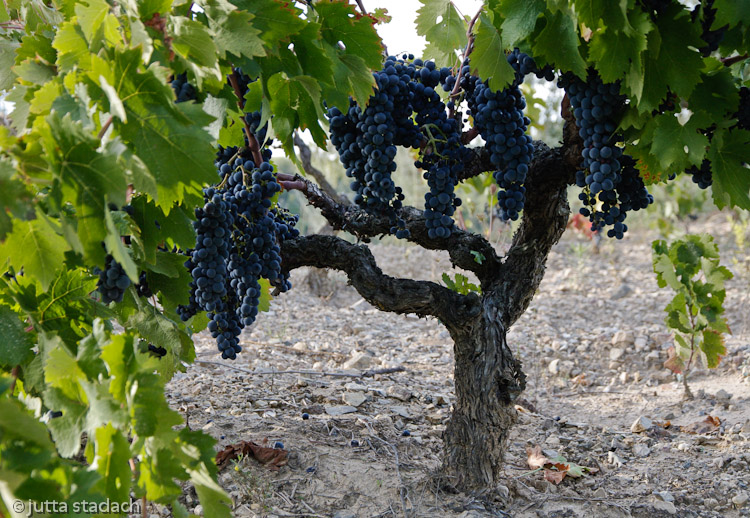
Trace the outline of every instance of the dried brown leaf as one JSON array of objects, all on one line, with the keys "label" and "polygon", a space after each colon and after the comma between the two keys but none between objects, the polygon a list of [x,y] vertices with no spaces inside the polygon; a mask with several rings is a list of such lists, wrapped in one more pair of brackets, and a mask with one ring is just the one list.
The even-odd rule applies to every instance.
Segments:
[{"label": "dried brown leaf", "polygon": [[704,420],[689,424],[680,428],[682,432],[694,434],[705,434],[710,433],[718,429],[721,424],[721,420],[717,417],[708,415]]},{"label": "dried brown leaf", "polygon": [[532,447],[527,447],[526,450],[528,458],[527,459],[528,464],[531,469],[537,469],[541,468],[550,463],[550,461],[542,452],[542,447],[537,445]]},{"label": "dried brown leaf", "polygon": [[236,459],[241,455],[246,456],[250,455],[262,464],[272,470],[277,471],[288,462],[287,457],[289,453],[285,450],[265,447],[257,444],[251,441],[241,441],[234,444],[228,445],[216,455],[216,463],[219,469],[223,469],[230,461]]},{"label": "dried brown leaf", "polygon": [[549,469],[544,469],[544,479],[555,484],[560,484],[566,476],[566,471],[558,471]]}]

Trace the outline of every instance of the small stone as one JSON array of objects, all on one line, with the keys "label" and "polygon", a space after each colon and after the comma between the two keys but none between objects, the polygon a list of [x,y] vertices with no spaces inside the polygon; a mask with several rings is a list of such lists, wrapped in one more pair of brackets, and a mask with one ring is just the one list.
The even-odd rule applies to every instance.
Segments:
[{"label": "small stone", "polygon": [[628,376],[628,372],[626,371],[624,371],[620,374],[619,379],[621,384],[626,384],[627,382]]},{"label": "small stone", "polygon": [[665,511],[672,515],[675,515],[677,511],[675,505],[671,502],[662,501],[654,502],[653,506],[656,510]]},{"label": "small stone", "polygon": [[504,485],[500,484],[495,487],[497,488],[496,489],[497,493],[501,500],[508,500],[510,497],[510,491],[508,487]]},{"label": "small stone", "polygon": [[411,416],[409,412],[407,407],[403,406],[391,406],[390,409],[392,412],[404,418],[410,418]]},{"label": "small stone", "polygon": [[677,445],[677,449],[680,451],[687,451],[691,448],[690,444],[683,442],[681,442]]},{"label": "small stone", "polygon": [[663,501],[668,502],[674,502],[675,500],[674,496],[668,491],[663,491],[659,492],[654,492],[653,494],[657,497]]},{"label": "small stone", "polygon": [[554,435],[550,435],[545,441],[545,444],[551,446],[557,446],[561,444],[560,438]]},{"label": "small stone", "polygon": [[721,389],[715,394],[715,398],[720,401],[727,401],[732,398],[732,394],[729,393],[723,389]]},{"label": "small stone", "polygon": [[337,406],[325,406],[325,412],[329,415],[334,416],[338,416],[350,413],[353,413],[357,411],[356,407],[352,406],[342,405]]},{"label": "small stone", "polygon": [[433,403],[439,406],[442,405],[450,405],[450,397],[444,394],[436,394],[434,395],[433,396]]},{"label": "small stone", "polygon": [[340,511],[336,512],[333,516],[333,518],[356,518],[356,514],[355,513],[351,511],[346,510],[344,511]]},{"label": "small stone", "polygon": [[635,350],[639,352],[643,351],[646,347],[648,343],[648,337],[644,336],[639,336],[635,338],[634,342],[634,346]]},{"label": "small stone", "polygon": [[194,509],[193,514],[198,515],[202,515],[203,513],[203,509],[202,505],[198,504]]},{"label": "small stone", "polygon": [[602,499],[607,497],[607,493],[605,489],[601,487],[600,487],[593,494],[595,498],[600,498]]},{"label": "small stone", "polygon": [[640,433],[645,431],[651,428],[653,424],[651,420],[644,416],[639,416],[635,421],[630,428],[631,432]]},{"label": "small stone", "polygon": [[624,283],[609,297],[613,300],[617,300],[625,297],[632,293],[632,288],[628,284]]},{"label": "small stone", "polygon": [[637,457],[644,458],[650,455],[651,451],[649,447],[645,444],[640,443],[633,446],[633,454]]},{"label": "small stone", "polygon": [[292,346],[293,348],[294,349],[298,351],[306,351],[307,349],[307,345],[303,342],[297,342]]},{"label": "small stone", "polygon": [[439,413],[431,413],[426,415],[425,416],[426,420],[429,422],[434,425],[441,424],[443,419],[443,415]]},{"label": "small stone", "polygon": [[342,397],[343,402],[354,407],[358,407],[365,402],[367,398],[363,392],[345,392]]},{"label": "small stone", "polygon": [[617,467],[622,467],[624,463],[624,461],[614,452],[609,450],[608,455],[608,463],[611,464],[615,465]]},{"label": "small stone", "polygon": [[633,345],[635,341],[635,337],[633,331],[617,331],[613,337],[612,341],[612,345],[619,347],[623,347],[627,348]]},{"label": "small stone", "polygon": [[386,389],[386,395],[395,399],[405,402],[412,398],[412,392],[404,388],[399,386],[394,385],[390,386]]},{"label": "small stone", "polygon": [[365,385],[354,382],[350,382],[344,385],[345,390],[350,391],[367,391],[367,386]]},{"label": "small stone", "polygon": [[376,362],[375,363],[375,358],[362,352],[357,352],[355,351],[350,358],[343,365],[344,369],[354,369],[365,370],[374,366]]},{"label": "small stone", "polygon": [[612,348],[609,353],[609,357],[611,361],[618,361],[623,357],[625,352],[624,349],[620,348]]},{"label": "small stone", "polygon": [[732,503],[738,508],[740,508],[744,506],[747,502],[749,498],[749,496],[747,492],[741,492],[732,498]]},{"label": "small stone", "polygon": [[559,371],[559,367],[560,359],[555,358],[557,359],[554,359],[549,363],[548,368],[549,372],[553,375],[558,375]]},{"label": "small stone", "polygon": [[706,498],[703,500],[703,504],[707,509],[712,509],[716,508],[719,504],[718,500],[714,498]]}]

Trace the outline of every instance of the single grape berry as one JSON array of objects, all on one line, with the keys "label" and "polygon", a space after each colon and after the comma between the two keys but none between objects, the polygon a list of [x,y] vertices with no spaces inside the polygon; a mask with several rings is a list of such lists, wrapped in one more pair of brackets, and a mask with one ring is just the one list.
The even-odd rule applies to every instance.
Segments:
[{"label": "single grape berry", "polygon": [[308,420],[310,416],[309,415],[309,414],[305,412],[306,413],[302,413],[301,418],[304,420]]},{"label": "single grape berry", "polygon": [[351,444],[352,447],[359,447],[360,445],[359,441],[355,439],[353,439],[350,444]]},{"label": "single grape berry", "polygon": [[403,430],[401,435],[405,437],[407,437],[411,435],[410,431],[405,429],[406,430]]},{"label": "single grape berry", "polygon": [[279,449],[283,450],[284,448],[284,444],[280,441],[276,441],[274,444],[274,449]]}]

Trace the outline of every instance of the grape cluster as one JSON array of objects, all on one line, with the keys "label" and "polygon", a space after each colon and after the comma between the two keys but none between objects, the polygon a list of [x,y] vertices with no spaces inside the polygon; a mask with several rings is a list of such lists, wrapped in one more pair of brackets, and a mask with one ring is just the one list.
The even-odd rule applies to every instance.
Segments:
[{"label": "grape cluster", "polygon": [[273,207],[272,199],[281,189],[270,163],[264,161],[258,168],[251,159],[242,157],[247,152],[243,149],[228,157],[225,150],[220,150],[217,164],[221,180],[218,185],[204,190],[204,206],[196,210],[196,245],[185,265],[192,271],[191,295],[190,304],[178,308],[182,320],[187,320],[199,310],[207,311],[209,318],[208,329],[216,340],[223,358],[234,359],[241,350],[238,338],[243,328],[253,324],[257,315],[262,289],[259,280],[264,277],[281,293],[291,288],[287,274],[281,271],[280,245],[286,239],[297,237],[298,231],[293,227],[298,219],[279,207]]},{"label": "grape cluster", "polygon": [[579,132],[584,144],[582,168],[576,174],[576,184],[585,189],[578,197],[588,206],[581,209],[582,214],[590,218],[593,230],[600,230],[605,226],[613,226],[606,234],[610,237],[622,238],[627,228],[624,222],[628,211],[644,208],[653,200],[643,185],[633,159],[623,154],[621,147],[617,146],[617,137],[614,133],[625,99],[619,92],[619,85],[615,83],[605,84],[594,71],[590,71],[586,81],[568,73],[560,79],[559,86],[563,87],[568,95]]},{"label": "grape cluster", "polygon": [[97,288],[102,297],[102,301],[106,304],[113,302],[121,302],[125,293],[126,289],[130,286],[131,282],[123,268],[111,255],[107,255],[105,261],[105,269],[101,270],[99,267],[94,268],[94,273],[99,275],[99,279]]},{"label": "grape cluster", "polygon": [[335,106],[328,111],[332,140],[346,169],[347,176],[354,178],[350,186],[356,193],[355,202],[369,212],[388,216],[394,224],[390,231],[400,238],[409,237],[409,232],[397,214],[404,198],[402,191],[392,180],[391,175],[395,168],[396,146],[418,148],[426,141],[426,145],[416,165],[427,170],[424,174],[430,190],[425,197],[425,213],[429,237],[434,238],[449,237],[453,223],[451,216],[460,202],[455,196],[454,189],[463,166],[464,149],[460,142],[460,128],[455,120],[449,119],[446,108],[435,88],[450,77],[451,71],[447,68],[438,69],[432,61],[425,62],[410,55],[391,56],[386,59],[382,70],[375,73],[376,89],[364,110],[352,100],[345,113]]},{"label": "grape cluster", "polygon": [[147,280],[146,271],[140,273],[138,282],[135,286],[138,296],[146,298],[153,296],[153,292],[149,286]]},{"label": "grape cluster", "polygon": [[691,174],[692,181],[698,185],[702,189],[706,189],[712,185],[712,170],[710,161],[706,158],[702,162],[700,167],[693,166],[686,171]]},{"label": "grape cluster", "polygon": [[174,78],[171,82],[171,86],[175,93],[176,97],[176,103],[197,100],[197,93],[194,86],[187,81],[187,73],[184,72],[174,77]]},{"label": "grape cluster", "polygon": [[462,85],[467,94],[467,102],[476,128],[485,141],[486,148],[490,151],[490,161],[496,169],[493,176],[500,189],[497,193],[499,213],[502,220],[517,220],[525,202],[525,189],[524,184],[534,150],[531,137],[525,133],[531,120],[524,116],[525,100],[519,87],[527,74],[534,73],[538,77],[548,79],[554,78],[554,72],[551,67],[538,68],[533,58],[515,49],[505,57],[515,72],[515,78],[511,85],[501,91],[493,91],[488,85],[470,74],[470,66],[468,62],[464,63],[462,73]]}]

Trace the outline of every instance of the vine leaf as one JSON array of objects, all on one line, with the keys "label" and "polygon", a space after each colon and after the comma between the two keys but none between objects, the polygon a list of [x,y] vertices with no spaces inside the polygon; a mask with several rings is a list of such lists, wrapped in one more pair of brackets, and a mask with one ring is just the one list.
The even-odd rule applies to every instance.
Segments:
[{"label": "vine leaf", "polygon": [[638,100],[638,108],[641,113],[650,112],[658,106],[669,90],[683,97],[689,97],[701,77],[702,59],[699,53],[690,47],[698,48],[702,46],[696,25],[691,22],[682,5],[672,3],[663,14],[655,20],[656,28],[648,34],[648,50],[644,64],[644,79],[643,91]]},{"label": "vine leaf", "polygon": [[476,68],[478,75],[487,79],[491,88],[495,90],[501,90],[515,78],[513,69],[507,61],[500,35],[487,15],[482,14],[479,19],[479,23],[476,27],[476,33],[474,45],[477,55],[471,60],[472,68]]},{"label": "vine leaf", "polygon": [[68,248],[66,240],[55,233],[51,227],[41,219],[36,219],[29,221],[15,221],[13,230],[0,247],[0,264],[9,264],[18,272],[23,268],[26,275],[38,280],[43,290],[47,290],[51,283],[56,277],[56,273],[64,261],[64,251]]},{"label": "vine leaf", "polygon": [[750,163],[750,132],[743,130],[736,130],[723,133],[717,133],[714,138],[708,156],[711,162],[713,177],[712,192],[714,201],[719,209],[729,206],[750,210],[750,170],[745,164]]},{"label": "vine leaf", "polygon": [[466,37],[466,23],[460,15],[451,1],[447,0],[420,0],[422,6],[417,12],[416,25],[417,33],[427,39],[428,44],[424,52],[424,59],[434,59],[439,63],[450,64],[456,60],[456,51],[464,46]]},{"label": "vine leaf", "polygon": [[505,0],[493,9],[496,16],[502,15],[503,20],[501,26],[502,41],[509,47],[513,47],[519,41],[529,36],[534,31],[539,15],[544,12],[545,2],[542,0]]},{"label": "vine leaf", "polygon": [[586,77],[586,64],[581,55],[579,49],[580,42],[575,27],[574,19],[570,13],[559,11],[552,15],[548,16],[546,25],[537,36],[533,45],[534,56],[553,64],[565,71],[570,70],[579,77]]},{"label": "vine leaf", "polygon": [[125,107],[127,124],[115,119],[115,125],[120,134],[158,182],[156,203],[166,211],[184,199],[188,191],[197,192],[206,184],[213,182],[216,177],[210,136],[205,129],[214,119],[204,112],[199,104],[189,103],[174,104],[172,89],[156,73],[153,66],[145,71],[139,71],[141,52],[137,49],[117,53],[113,62],[109,63],[113,70],[117,92]]},{"label": "vine leaf", "polygon": [[30,333],[25,332],[24,327],[17,314],[9,307],[4,305],[0,305],[0,335],[2,338],[0,341],[0,365],[9,368],[20,364],[29,358],[34,344]]}]

